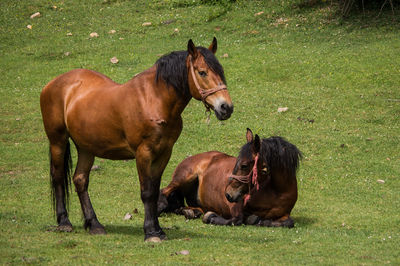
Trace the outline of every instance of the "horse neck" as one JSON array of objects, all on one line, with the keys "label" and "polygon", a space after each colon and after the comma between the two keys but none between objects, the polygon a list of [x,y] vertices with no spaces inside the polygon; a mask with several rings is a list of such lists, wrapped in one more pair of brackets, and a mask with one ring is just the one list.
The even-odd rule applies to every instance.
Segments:
[{"label": "horse neck", "polygon": [[140,86],[142,91],[145,95],[144,97],[152,98],[155,100],[152,102],[159,104],[158,110],[168,110],[168,117],[172,119],[176,117],[180,117],[181,114],[191,99],[191,97],[186,97],[180,93],[174,88],[166,84],[167,83],[160,78],[156,83],[155,79],[156,71],[156,67],[154,66],[135,76],[127,83],[130,87],[134,88]]},{"label": "horse neck", "polygon": [[270,175],[270,182],[269,180],[270,185],[274,187],[276,191],[283,192],[284,192],[292,188],[296,188],[297,190],[297,183],[296,176],[282,169],[272,169]]}]

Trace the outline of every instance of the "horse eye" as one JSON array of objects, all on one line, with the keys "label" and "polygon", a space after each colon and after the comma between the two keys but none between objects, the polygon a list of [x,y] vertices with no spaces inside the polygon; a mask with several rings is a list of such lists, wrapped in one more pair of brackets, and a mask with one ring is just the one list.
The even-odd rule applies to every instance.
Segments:
[{"label": "horse eye", "polygon": [[263,174],[267,174],[268,170],[267,168],[264,168],[261,170]]},{"label": "horse eye", "polygon": [[247,170],[249,167],[249,165],[244,164],[243,165],[242,164],[240,168],[242,169],[240,170]]},{"label": "horse eye", "polygon": [[208,74],[204,71],[200,71],[198,72],[201,77],[206,77],[207,75]]}]

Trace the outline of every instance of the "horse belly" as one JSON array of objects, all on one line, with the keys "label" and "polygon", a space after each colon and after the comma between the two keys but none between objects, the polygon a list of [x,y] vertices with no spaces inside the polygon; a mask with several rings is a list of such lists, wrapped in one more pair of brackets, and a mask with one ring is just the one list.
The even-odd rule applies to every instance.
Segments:
[{"label": "horse belly", "polygon": [[231,173],[234,166],[230,164],[226,165],[227,161],[222,164],[219,162],[214,162],[207,170],[204,175],[199,185],[199,189],[198,193],[200,202],[202,207],[205,211],[213,211],[226,218],[232,218],[231,209],[233,204],[228,201],[225,196],[225,189],[228,182],[228,177]]},{"label": "horse belly", "polygon": [[77,97],[69,101],[66,107],[66,117],[65,121],[69,135],[78,147],[87,151],[98,157],[117,160],[126,159],[131,159],[135,158],[135,146],[127,141],[125,132],[121,121],[113,104],[110,100],[111,96],[100,90],[93,90],[92,92],[88,92],[83,96]]}]

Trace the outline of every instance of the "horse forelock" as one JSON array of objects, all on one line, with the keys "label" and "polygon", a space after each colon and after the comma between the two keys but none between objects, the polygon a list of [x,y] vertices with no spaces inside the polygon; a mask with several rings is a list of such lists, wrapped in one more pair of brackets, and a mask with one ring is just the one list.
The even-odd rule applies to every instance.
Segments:
[{"label": "horse forelock", "polygon": [[226,82],[225,76],[224,75],[224,71],[222,66],[219,62],[216,57],[209,49],[202,47],[197,47],[198,51],[200,51],[200,52],[204,58],[206,63],[210,69],[218,75],[219,75],[224,84],[227,85]]},{"label": "horse forelock", "polygon": [[[190,93],[188,79],[188,72],[186,64],[186,59],[188,55],[188,51],[175,51],[170,53],[163,56],[156,61],[156,74],[155,79],[157,83],[160,78],[165,81],[168,85],[172,86],[176,91],[185,97],[190,97]],[[202,47],[196,47],[203,57],[206,63],[211,70],[220,76],[221,80],[226,84],[223,68],[215,56],[211,51],[206,48]]]},{"label": "horse forelock", "polygon": [[271,171],[278,169],[282,169],[286,171],[290,174],[295,175],[296,172],[299,165],[299,160],[301,159],[302,155],[298,148],[294,145],[287,141],[281,137],[270,137],[262,140],[261,144],[260,153],[262,160],[266,162]]}]

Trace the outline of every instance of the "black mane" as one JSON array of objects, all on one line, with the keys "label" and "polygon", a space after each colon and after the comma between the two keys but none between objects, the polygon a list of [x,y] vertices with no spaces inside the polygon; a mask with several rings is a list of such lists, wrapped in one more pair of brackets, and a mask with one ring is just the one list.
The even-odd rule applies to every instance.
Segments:
[{"label": "black mane", "polygon": [[[175,90],[185,97],[190,97],[190,94],[188,80],[188,74],[186,64],[186,59],[188,55],[188,51],[176,51],[163,56],[156,61],[156,67],[157,67],[155,80],[158,82],[160,78],[165,81],[168,85],[172,86]],[[219,62],[215,56],[211,51],[206,48],[202,47],[196,47],[203,57],[204,57],[205,61],[210,69],[220,76],[223,82],[226,84],[226,82],[223,69]]]},{"label": "black mane", "polygon": [[[293,144],[287,141],[284,138],[277,136],[268,138],[261,140],[260,155],[262,160],[267,163],[269,170],[274,171],[275,169],[284,170],[291,175],[295,175],[299,165],[299,161],[302,157],[302,154],[298,148]],[[240,152],[240,155],[251,156],[252,148],[252,141],[243,146]]]}]

